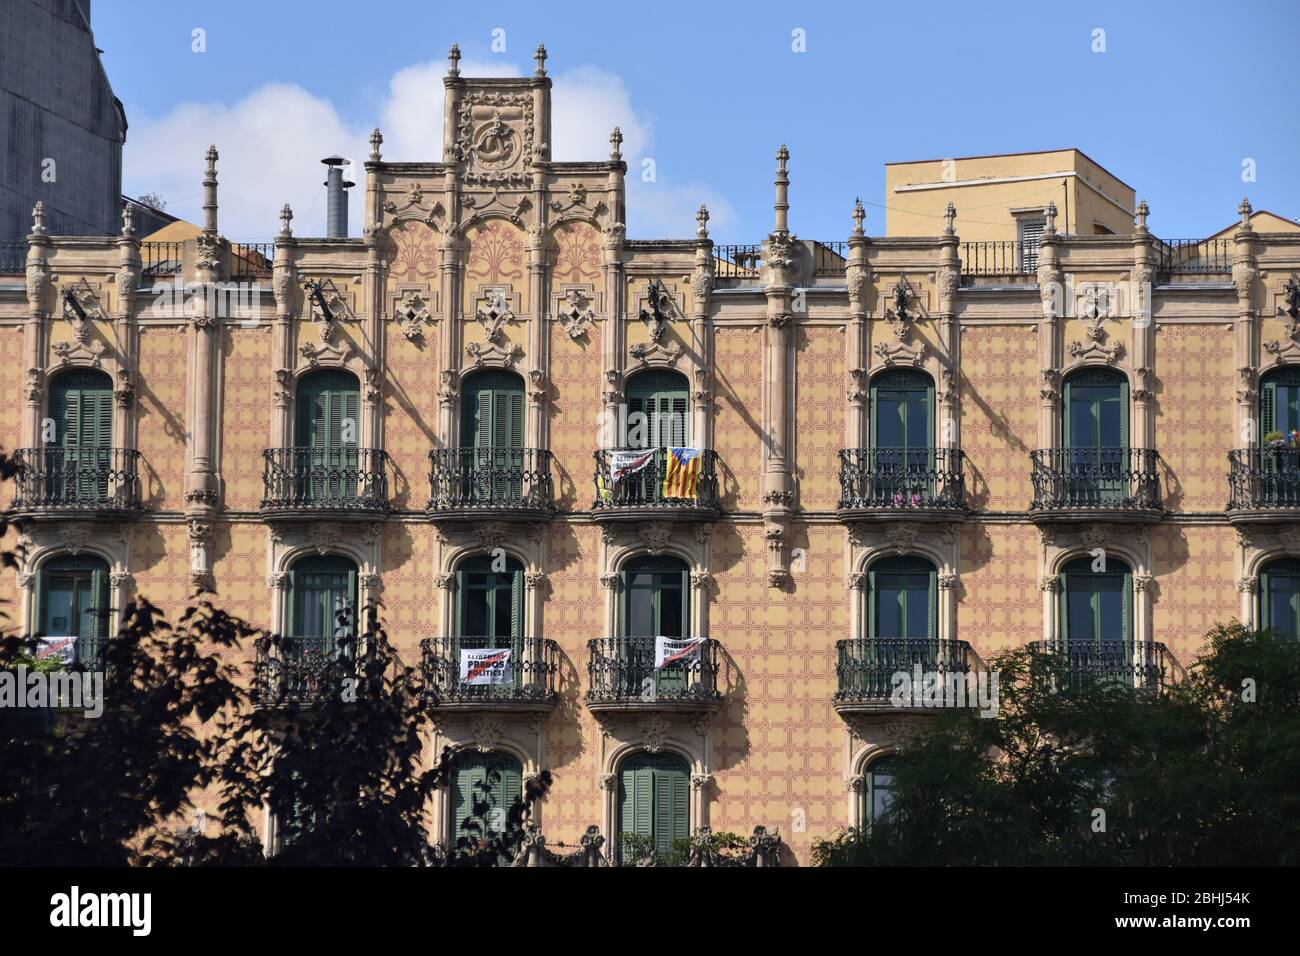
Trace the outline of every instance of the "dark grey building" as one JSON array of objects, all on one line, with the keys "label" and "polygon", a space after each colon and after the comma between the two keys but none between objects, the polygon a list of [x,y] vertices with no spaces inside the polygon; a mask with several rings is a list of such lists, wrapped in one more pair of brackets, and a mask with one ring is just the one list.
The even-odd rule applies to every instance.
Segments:
[{"label": "dark grey building", "polygon": [[32,207],[38,199],[45,202],[47,230],[54,235],[108,235],[121,230],[121,201],[122,149],[128,124],[121,104],[114,95],[90,31],[90,0],[3,0],[0,4],[0,241],[24,238],[30,230]]}]

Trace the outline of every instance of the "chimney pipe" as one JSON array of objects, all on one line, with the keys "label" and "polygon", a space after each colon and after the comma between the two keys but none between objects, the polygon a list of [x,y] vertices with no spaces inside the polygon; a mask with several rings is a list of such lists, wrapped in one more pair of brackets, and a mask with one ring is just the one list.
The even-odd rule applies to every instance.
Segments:
[{"label": "chimney pipe", "polygon": [[343,167],[350,162],[339,155],[325,157],[321,162],[327,166],[327,178],[325,182],[327,189],[327,213],[326,234],[327,238],[346,238],[348,234],[348,202],[347,189],[355,183],[343,180]]}]

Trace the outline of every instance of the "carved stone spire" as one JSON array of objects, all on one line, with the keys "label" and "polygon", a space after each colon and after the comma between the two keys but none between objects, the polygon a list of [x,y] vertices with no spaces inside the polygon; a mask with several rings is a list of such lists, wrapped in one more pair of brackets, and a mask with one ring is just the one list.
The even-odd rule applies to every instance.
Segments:
[{"label": "carved stone spire", "polygon": [[707,224],[710,218],[707,208],[705,204],[701,204],[696,215],[697,228],[696,233],[698,239],[708,239]]},{"label": "carved stone spire", "polygon": [[1049,236],[1056,236],[1056,224],[1057,208],[1055,202],[1053,201],[1048,204],[1045,215],[1044,235]]},{"label": "carved stone spire", "polygon": [[287,239],[292,237],[291,222],[293,218],[293,214],[290,206],[287,203],[283,205],[279,215],[281,225],[278,238]]},{"label": "carved stone spire", "polygon": [[1250,220],[1253,210],[1248,198],[1243,198],[1237,209],[1240,217],[1239,231],[1248,232],[1252,231]]},{"label": "carved stone spire", "polygon": [[854,224],[851,234],[854,238],[864,236],[864,222],[866,218],[866,212],[860,198],[855,198],[855,203],[852,215],[852,220]]},{"label": "carved stone spire", "polygon": [[944,215],[945,224],[944,229],[944,236],[950,236],[955,235],[955,226],[956,210],[953,203],[949,202],[946,207]]},{"label": "carved stone spire", "polygon": [[540,77],[546,76],[546,72],[545,63],[547,59],[546,49],[540,42],[535,52],[535,76]]},{"label": "carved stone spire", "polygon": [[216,235],[218,231],[217,175],[216,164],[219,157],[215,145],[209,145],[205,155],[206,165],[203,183],[203,201],[204,220],[203,231],[211,235]]},{"label": "carved stone spire", "polygon": [[43,201],[37,201],[32,212],[33,225],[31,235],[43,237],[47,235],[45,221],[45,213]]},{"label": "carved stone spire", "polygon": [[621,147],[623,139],[620,128],[616,126],[611,133],[610,138],[611,149],[610,154],[610,159],[614,161],[622,160]]},{"label": "carved stone spire", "polygon": [[1136,230],[1138,233],[1145,234],[1149,231],[1147,221],[1149,214],[1149,207],[1145,199],[1141,199],[1138,204],[1135,217]]},{"label": "carved stone spire", "polygon": [[460,73],[458,65],[461,58],[461,54],[459,49],[458,44],[453,44],[450,49],[448,55],[449,64],[448,73],[448,77],[459,77]]},{"label": "carved stone spire", "polygon": [[371,146],[369,158],[371,162],[380,162],[382,157],[380,149],[383,139],[380,129],[377,127],[372,130],[369,138],[370,148]]},{"label": "carved stone spire", "polygon": [[775,220],[774,232],[781,234],[788,233],[788,211],[789,207],[788,194],[789,181],[787,165],[789,158],[789,151],[784,143],[776,153],[777,165],[775,184],[775,200],[774,204]]}]

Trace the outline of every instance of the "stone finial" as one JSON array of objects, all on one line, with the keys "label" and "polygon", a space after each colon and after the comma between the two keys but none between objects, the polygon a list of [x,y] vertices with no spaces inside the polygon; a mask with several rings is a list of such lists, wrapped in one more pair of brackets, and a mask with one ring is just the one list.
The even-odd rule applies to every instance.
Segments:
[{"label": "stone finial", "polygon": [[621,149],[621,145],[623,141],[623,136],[620,128],[616,126],[612,131],[610,137],[611,150],[609,159],[617,161],[622,159]]},{"label": "stone finial", "polygon": [[696,234],[698,239],[708,239],[707,223],[710,217],[706,205],[702,203],[697,212],[696,217],[697,227]]},{"label": "stone finial", "polygon": [[1239,228],[1243,231],[1250,231],[1252,228],[1250,221],[1253,209],[1248,199],[1244,197],[1237,208],[1240,218],[1240,224]]},{"label": "stone finial", "polygon": [[203,207],[204,217],[203,232],[210,235],[216,235],[218,230],[217,217],[217,188],[218,184],[216,164],[219,157],[215,145],[210,145],[205,154],[206,165],[203,183]]},{"label": "stone finial", "polygon": [[864,235],[864,222],[866,218],[866,212],[860,198],[855,198],[855,203],[852,215],[852,220],[854,224],[852,235],[855,237],[860,237]]},{"label": "stone finial", "polygon": [[1055,202],[1053,201],[1048,204],[1045,213],[1045,221],[1044,234],[1048,236],[1056,236],[1056,224],[1057,208]]},{"label": "stone finial", "polygon": [[535,76],[540,77],[546,76],[546,72],[545,63],[547,59],[547,53],[543,44],[539,43],[534,55],[535,63]]},{"label": "stone finial", "polygon": [[946,207],[944,214],[944,219],[945,223],[944,230],[944,235],[947,236],[955,235],[955,226],[956,210],[953,203],[949,202]]},{"label": "stone finial", "polygon": [[786,144],[782,144],[778,150],[776,156],[778,164],[777,175],[787,175],[787,166],[790,154]]},{"label": "stone finial", "polygon": [[37,236],[42,236],[46,235],[45,212],[43,201],[37,201],[32,212],[33,225],[31,234]]},{"label": "stone finial", "polygon": [[216,177],[216,165],[219,155],[214,143],[210,145],[205,153],[206,167],[206,174],[211,177]]},{"label": "stone finial", "polygon": [[460,77],[459,64],[461,56],[458,44],[453,44],[450,49],[448,55],[449,66],[448,73],[448,77]]},{"label": "stone finial", "polygon": [[372,130],[369,138],[370,150],[369,158],[371,162],[380,162],[382,157],[380,148],[383,142],[383,138],[380,129],[377,127]]},{"label": "stone finial", "polygon": [[776,154],[777,164],[775,182],[775,195],[774,208],[775,216],[774,231],[779,234],[788,234],[788,188],[789,184],[788,169],[789,152],[786,145],[782,144]]},{"label": "stone finial", "polygon": [[281,225],[279,235],[280,238],[288,238],[292,236],[291,223],[293,215],[290,205],[286,203],[283,205],[279,215]]},{"label": "stone finial", "polygon": [[1145,199],[1139,201],[1136,211],[1135,220],[1137,232],[1144,234],[1148,232],[1148,226],[1147,221],[1149,214],[1149,207]]},{"label": "stone finial", "polygon": [[134,234],[134,212],[132,204],[128,202],[123,203],[121,237],[125,239],[131,239]]}]

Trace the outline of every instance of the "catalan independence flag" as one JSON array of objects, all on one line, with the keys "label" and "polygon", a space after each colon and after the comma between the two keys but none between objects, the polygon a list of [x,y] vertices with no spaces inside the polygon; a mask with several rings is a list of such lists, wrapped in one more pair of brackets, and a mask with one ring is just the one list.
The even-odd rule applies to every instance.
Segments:
[{"label": "catalan independence flag", "polygon": [[702,453],[700,449],[690,448],[668,448],[665,475],[662,491],[663,498],[696,499],[702,460]]}]

